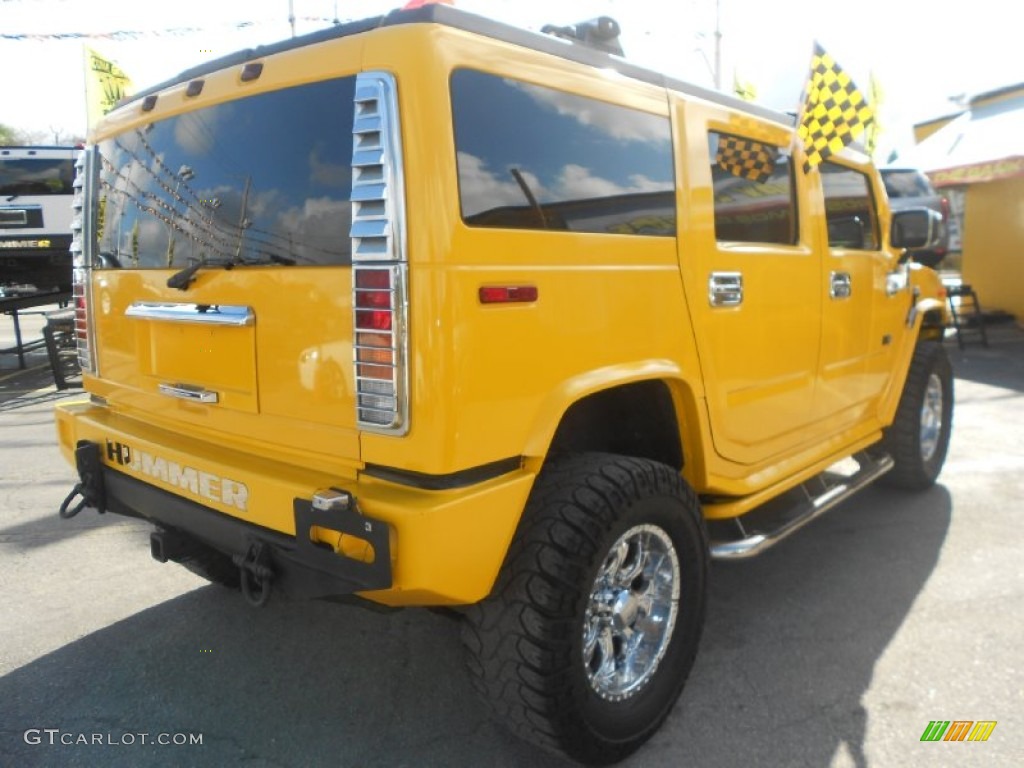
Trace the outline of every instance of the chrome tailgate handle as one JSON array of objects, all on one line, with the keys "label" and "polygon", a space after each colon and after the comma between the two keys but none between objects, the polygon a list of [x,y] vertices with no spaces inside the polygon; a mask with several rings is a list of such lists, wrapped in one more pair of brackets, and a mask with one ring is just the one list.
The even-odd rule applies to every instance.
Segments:
[{"label": "chrome tailgate handle", "polygon": [[164,395],[194,402],[209,403],[219,403],[219,393],[201,388],[178,383],[170,384],[162,383],[158,385],[159,392]]},{"label": "chrome tailgate handle", "polygon": [[832,271],[830,278],[830,297],[833,299],[844,299],[849,298],[852,294],[852,279],[850,274],[845,272]]},{"label": "chrome tailgate handle", "polygon": [[741,273],[735,272],[712,272],[709,278],[709,302],[712,307],[730,307],[739,306],[743,300],[743,278]]}]

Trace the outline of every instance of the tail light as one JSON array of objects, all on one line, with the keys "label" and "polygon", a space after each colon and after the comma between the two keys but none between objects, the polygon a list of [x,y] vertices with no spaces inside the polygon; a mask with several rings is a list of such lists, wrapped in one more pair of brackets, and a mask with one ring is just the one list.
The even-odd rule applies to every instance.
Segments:
[{"label": "tail light", "polygon": [[72,205],[71,241],[73,301],[75,317],[75,336],[79,363],[82,370],[89,373],[96,373],[96,363],[90,317],[91,279],[90,281],[92,244],[95,236],[90,183],[94,169],[94,148],[87,148],[78,154],[75,165],[76,173],[73,185],[74,193]]},{"label": "tail light", "polygon": [[353,132],[352,201],[353,356],[355,379],[357,424],[362,428],[383,433],[400,435],[408,432],[407,299],[407,262],[405,240],[404,192],[401,175],[402,163],[395,83],[391,76],[383,73],[363,73],[357,76]]}]

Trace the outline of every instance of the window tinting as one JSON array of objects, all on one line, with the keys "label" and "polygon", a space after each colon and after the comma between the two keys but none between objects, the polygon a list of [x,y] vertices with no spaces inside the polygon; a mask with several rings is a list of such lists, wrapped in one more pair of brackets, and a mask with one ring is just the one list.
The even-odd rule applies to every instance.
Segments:
[{"label": "window tinting", "polygon": [[797,219],[791,161],[787,150],[774,145],[730,134],[711,132],[709,136],[709,151],[714,192],[715,232],[717,241],[753,242],[777,244],[796,244],[798,237]]},{"label": "window tinting", "polygon": [[462,216],[469,226],[641,235],[672,236],[676,231],[674,178],[670,124],[668,118],[464,68],[452,73],[451,88]]},{"label": "window tinting", "polygon": [[73,195],[72,183],[74,176],[74,164],[69,152],[69,159],[51,158],[16,158],[0,159],[0,195],[8,196],[53,195]]},{"label": "window tinting", "polygon": [[868,178],[864,173],[832,163],[826,162],[820,165],[822,183],[824,192],[829,241],[830,246],[840,248],[874,250],[878,248],[877,228],[874,203]]},{"label": "window tinting", "polygon": [[141,127],[100,143],[101,171],[99,252],[104,266],[139,267],[179,267],[205,259],[288,265],[329,265],[350,263],[351,172],[354,78],[342,78],[267,93],[197,110]]}]

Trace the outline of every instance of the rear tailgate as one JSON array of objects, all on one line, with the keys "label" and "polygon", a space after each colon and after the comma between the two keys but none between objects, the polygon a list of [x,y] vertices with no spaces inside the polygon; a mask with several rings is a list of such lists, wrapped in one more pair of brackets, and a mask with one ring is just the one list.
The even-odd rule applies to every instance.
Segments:
[{"label": "rear tailgate", "polygon": [[321,453],[328,462],[359,459],[355,414],[352,353],[351,268],[342,267],[299,269],[280,267],[241,267],[227,272],[219,269],[201,272],[187,295],[166,288],[167,271],[105,271],[93,277],[93,319],[99,376],[89,387],[115,405],[140,414],[164,426],[256,448],[280,456],[282,450],[304,455]]},{"label": "rear tailgate", "polygon": [[313,46],[272,56],[252,83],[233,68],[220,71],[121,108],[101,128],[88,162],[86,248],[91,266],[84,281],[88,288],[91,354],[95,363],[86,387],[127,416],[221,447],[351,477],[360,465],[353,349],[352,222],[353,146],[359,48],[348,41],[336,41],[328,57]]}]

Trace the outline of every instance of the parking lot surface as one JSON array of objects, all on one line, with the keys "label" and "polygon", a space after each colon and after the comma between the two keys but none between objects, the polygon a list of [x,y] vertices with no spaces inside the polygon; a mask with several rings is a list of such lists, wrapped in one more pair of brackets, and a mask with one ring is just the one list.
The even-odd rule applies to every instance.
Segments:
[{"label": "parking lot surface", "polygon": [[[248,607],[239,596],[150,558],[147,525],[87,511],[67,522],[55,514],[75,477],[57,451],[51,413],[54,403],[77,393],[55,392],[43,354],[33,353],[24,372],[5,354],[0,366],[0,766],[315,766],[561,766],[567,764],[517,741],[487,719],[464,673],[456,621],[421,609],[382,615],[353,607],[274,599],[261,611]],[[626,766],[1018,766],[1024,764],[1024,572],[1019,532],[1024,482],[1024,333],[1009,325],[991,328],[989,349],[946,342],[957,374],[953,443],[940,484],[922,495],[869,488],[756,560],[712,566],[708,621],[694,672],[667,724]],[[921,742],[922,733],[932,721],[996,721],[987,742]]]}]

